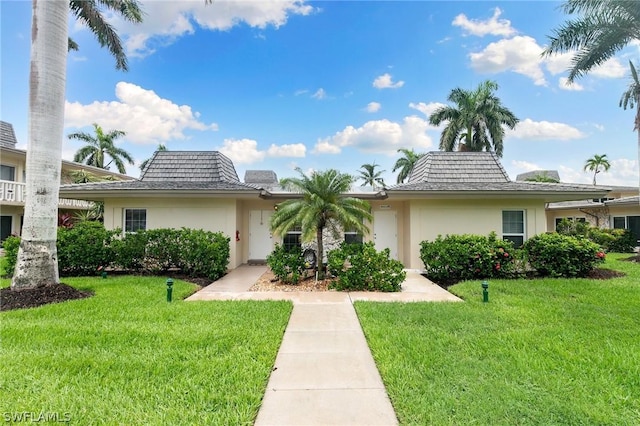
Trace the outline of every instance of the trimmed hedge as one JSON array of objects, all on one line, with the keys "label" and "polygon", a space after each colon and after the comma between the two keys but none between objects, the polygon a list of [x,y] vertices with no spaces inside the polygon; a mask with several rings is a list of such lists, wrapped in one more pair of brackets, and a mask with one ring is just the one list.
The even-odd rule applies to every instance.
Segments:
[{"label": "trimmed hedge", "polygon": [[308,277],[306,266],[301,248],[296,246],[289,249],[285,249],[284,245],[276,244],[275,249],[266,257],[267,264],[277,279],[286,284],[298,284],[300,280]]},{"label": "trimmed hedge", "polygon": [[426,274],[428,278],[440,284],[449,284],[465,280],[504,277],[514,272],[514,248],[511,242],[497,239],[495,233],[491,233],[488,237],[470,234],[439,236],[433,241],[421,241],[420,256],[425,266]]},{"label": "trimmed hedge", "polygon": [[523,247],[528,261],[533,268],[542,276],[559,277],[582,277],[587,276],[589,272],[595,268],[597,264],[604,261],[605,254],[599,246],[585,237],[564,235],[557,233],[538,234],[526,241]]},{"label": "trimmed hedge", "polygon": [[[230,254],[230,239],[220,233],[185,228],[179,229],[158,229],[142,231],[119,238],[120,230],[107,231],[101,223],[88,221],[78,223],[72,228],[58,228],[57,245],[60,276],[81,275],[93,275],[107,267],[128,272],[158,274],[175,269],[189,276],[216,280],[225,274],[228,266]],[[20,237],[11,237],[6,239],[4,245],[7,261],[7,273],[12,275],[15,268]]]}]

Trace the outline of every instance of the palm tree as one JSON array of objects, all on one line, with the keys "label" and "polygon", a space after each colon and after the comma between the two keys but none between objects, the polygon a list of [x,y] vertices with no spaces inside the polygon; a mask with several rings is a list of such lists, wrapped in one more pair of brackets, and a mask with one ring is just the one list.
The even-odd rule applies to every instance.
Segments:
[{"label": "palm tree", "polygon": [[568,81],[572,82],[577,78],[583,76],[591,70],[611,58],[620,50],[631,42],[640,40],[640,2],[625,0],[567,0],[561,7],[566,14],[579,14],[578,18],[567,22],[554,31],[554,35],[549,38],[551,44],[543,51],[542,56],[549,56],[553,54],[576,51],[569,69]]},{"label": "palm tree", "polygon": [[[39,287],[59,283],[56,242],[57,232],[58,200],[61,171],[62,143],[64,123],[64,108],[67,52],[69,44],[68,37],[68,17],[71,3],[67,0],[51,1],[34,1],[33,5],[30,77],[29,136],[26,160],[25,210],[20,246],[15,270],[11,285],[13,290]],[[138,5],[136,0],[100,0],[89,2],[76,1],[86,11],[93,10],[97,13],[83,15],[98,17],[97,2],[133,21],[134,16],[128,12]],[[98,31],[98,39],[101,44],[116,48],[111,37],[103,37],[94,19],[89,19],[85,22],[93,30]],[[118,61],[116,56],[116,63],[126,70],[126,62]],[[125,55],[120,45],[119,53]]]},{"label": "palm tree", "polygon": [[[77,0],[69,0],[69,7],[71,12],[77,19],[87,26],[89,30],[93,33],[102,47],[107,47],[112,55],[116,60],[116,69],[123,70],[128,70],[127,58],[121,40],[113,27],[107,21],[101,11],[97,8],[98,4],[110,11],[119,14],[126,20],[134,23],[138,23],[142,22],[142,11],[137,0],[99,0],[95,1]],[[78,50],[79,46],[72,39],[68,38],[68,50]]]},{"label": "palm tree", "polygon": [[305,175],[300,168],[295,168],[301,177],[282,179],[280,183],[285,188],[294,192],[301,193],[302,197],[288,200],[278,205],[278,209],[272,216],[270,225],[273,234],[282,235],[299,225],[302,230],[301,237],[303,241],[310,241],[316,238],[318,249],[317,255],[320,275],[324,277],[324,266],[322,261],[324,254],[322,234],[325,228],[331,230],[337,239],[342,229],[354,229],[357,233],[368,234],[368,229],[364,224],[363,219],[372,220],[369,203],[364,200],[342,195],[349,190],[355,179],[347,174],[343,174],[333,169],[321,172],[315,172],[309,176]]},{"label": "palm tree", "polygon": [[457,146],[468,151],[495,151],[496,155],[501,157],[503,152],[504,126],[514,129],[519,120],[510,110],[503,106],[500,100],[494,93],[498,88],[497,82],[487,80],[480,84],[477,89],[472,91],[456,88],[451,91],[447,99],[456,106],[444,106],[437,109],[430,115],[429,120],[430,124],[437,126],[444,122],[448,122],[441,135],[439,149],[452,152]]},{"label": "palm tree", "polygon": [[[144,171],[147,166],[149,162],[153,157],[152,155],[152,157],[145,160],[141,163],[139,167],[142,173],[143,170]],[[167,151],[167,149],[165,145],[163,144],[159,144],[155,152],[153,153],[160,151]]]},{"label": "palm tree", "polygon": [[397,152],[402,153],[403,157],[400,158],[396,161],[392,170],[394,172],[399,169],[400,170],[397,177],[397,183],[399,184],[404,182],[409,176],[415,164],[425,153],[418,154],[412,149],[408,149],[402,148],[397,150]]},{"label": "palm tree", "polygon": [[[101,168],[108,169],[110,164],[114,162],[120,174],[126,174],[126,168],[122,160],[125,159],[130,164],[134,163],[133,159],[128,152],[114,145],[114,140],[127,134],[119,130],[113,130],[106,133],[103,130],[98,124],[94,123],[95,137],[90,134],[84,132],[80,132],[69,134],[67,138],[84,141],[88,144],[79,149],[74,156],[74,162],[83,162],[86,164]],[[112,160],[105,165],[105,158],[107,154]]]},{"label": "palm tree", "polygon": [[360,174],[358,178],[363,181],[362,186],[370,186],[376,189],[378,183],[383,189],[385,186],[384,180],[381,176],[386,170],[378,171],[376,173],[375,169],[380,166],[374,163],[372,164],[364,164],[361,166],[361,170],[358,170],[359,174]]},{"label": "palm tree", "polygon": [[597,155],[597,154],[587,160],[583,169],[584,171],[588,170],[594,172],[593,181],[593,185],[596,185],[596,175],[602,171],[608,171],[611,166],[607,158],[607,154],[601,155]]},{"label": "palm tree", "polygon": [[[637,131],[638,137],[638,165],[640,168],[640,80],[635,67],[631,61],[629,62],[632,79],[626,91],[622,95],[619,105],[626,110],[628,106],[631,109],[635,107],[636,108],[636,112],[634,124],[634,130]],[[640,190],[640,182],[639,184],[639,192]]]}]

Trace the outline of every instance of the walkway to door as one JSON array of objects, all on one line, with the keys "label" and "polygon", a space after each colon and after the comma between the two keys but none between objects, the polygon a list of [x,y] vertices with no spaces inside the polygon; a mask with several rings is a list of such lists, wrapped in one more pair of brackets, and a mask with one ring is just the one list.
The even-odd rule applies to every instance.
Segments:
[{"label": "walkway to door", "polygon": [[368,346],[352,302],[358,300],[409,302],[426,301],[461,301],[459,299],[423,277],[416,271],[408,271],[401,293],[342,292],[331,291],[321,292],[247,292],[253,283],[267,270],[267,266],[241,266],[228,274],[220,280],[192,295],[188,300],[292,300],[294,305],[255,424],[261,425],[397,425],[398,421]]}]

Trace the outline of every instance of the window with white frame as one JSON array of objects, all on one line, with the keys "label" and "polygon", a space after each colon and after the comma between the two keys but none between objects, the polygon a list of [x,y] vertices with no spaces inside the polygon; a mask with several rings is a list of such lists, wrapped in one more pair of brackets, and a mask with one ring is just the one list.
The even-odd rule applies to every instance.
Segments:
[{"label": "window with white frame", "polygon": [[6,165],[0,165],[0,180],[9,181],[15,181],[15,167]]},{"label": "window with white frame", "polygon": [[140,230],[146,230],[146,209],[125,209],[124,214],[124,228],[125,232],[136,232]]},{"label": "window with white frame", "polygon": [[344,231],[344,242],[348,244],[362,244],[363,242],[363,235],[360,233],[354,228],[346,228]]},{"label": "window with white frame", "polygon": [[301,226],[296,226],[285,234],[283,238],[283,246],[285,250],[290,250],[296,247],[301,248]]},{"label": "window with white frame", "polygon": [[502,212],[502,228],[503,240],[511,241],[515,247],[519,247],[523,245],[525,240],[525,210],[506,210]]}]

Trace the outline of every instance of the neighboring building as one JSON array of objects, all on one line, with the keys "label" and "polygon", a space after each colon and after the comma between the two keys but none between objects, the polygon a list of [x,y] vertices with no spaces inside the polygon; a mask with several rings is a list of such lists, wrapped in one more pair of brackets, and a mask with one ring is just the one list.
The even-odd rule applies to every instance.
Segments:
[{"label": "neighboring building", "polygon": [[[607,186],[609,190],[605,197],[592,198],[581,200],[554,202],[548,204],[546,209],[547,229],[555,230],[562,219],[589,223],[592,226],[603,228],[614,228],[629,229],[634,235],[640,246],[640,204],[638,200],[639,188],[634,186]],[[540,175],[549,176],[559,180],[558,172],[554,170],[547,170],[543,171],[535,171],[517,176],[517,180],[522,180]]]},{"label": "neighboring building", "polygon": [[[392,257],[401,260],[407,268],[423,268],[419,255],[421,241],[435,239],[438,235],[468,233],[487,235],[493,231],[501,238],[508,239],[519,245],[532,236],[547,231],[546,203],[606,197],[608,189],[589,185],[525,182],[511,182],[494,154],[481,152],[431,152],[424,156],[416,165],[407,183],[376,191],[356,189],[348,195],[368,200],[372,207],[373,222],[369,224],[370,235],[357,236],[346,230],[344,239],[374,241],[378,249],[389,248]],[[107,182],[61,186],[61,196],[105,202],[104,224],[109,229],[121,228],[125,232],[134,232],[139,229],[190,227],[222,232],[231,239],[230,269],[253,260],[265,259],[277,242],[298,243],[300,230],[294,230],[281,238],[276,238],[270,233],[269,222],[277,205],[284,200],[301,196],[277,186],[277,178],[272,171],[247,171],[244,182],[240,181],[231,160],[218,152],[160,151],[154,155],[139,181]]]},{"label": "neighboring building", "polygon": [[[0,241],[13,234],[19,235],[22,224],[25,202],[24,193],[26,178],[26,151],[16,148],[17,141],[12,125],[0,120],[0,201],[1,205],[0,224]],[[133,178],[106,170],[82,164],[66,161],[62,161],[62,183],[70,183],[69,172],[83,170],[97,177],[108,177],[120,180]],[[59,212],[70,212],[92,208],[94,204],[83,200],[62,198],[59,201]]]}]

